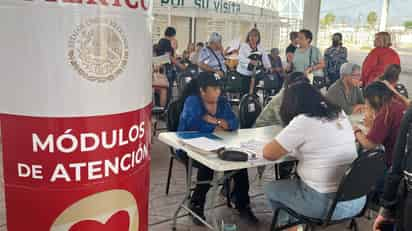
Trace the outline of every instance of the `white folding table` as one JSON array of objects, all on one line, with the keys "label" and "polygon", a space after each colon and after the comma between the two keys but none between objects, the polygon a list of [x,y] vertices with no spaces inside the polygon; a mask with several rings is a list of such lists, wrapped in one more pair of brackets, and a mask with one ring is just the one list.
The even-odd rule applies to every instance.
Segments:
[{"label": "white folding table", "polygon": [[[193,213],[186,204],[189,200],[191,192],[192,184],[201,183],[206,183],[204,182],[192,182],[192,175],[193,161],[196,161],[204,165],[214,171],[213,181],[209,183],[213,186],[210,191],[211,195],[210,199],[208,202],[209,208],[213,208],[213,206],[216,202],[219,184],[232,175],[225,175],[224,173],[228,171],[236,171],[244,169],[255,168],[265,166],[271,166],[288,161],[293,161],[294,159],[290,157],[286,157],[276,161],[268,161],[263,159],[244,162],[234,162],[224,161],[218,158],[217,154],[212,153],[208,154],[197,152],[182,144],[181,140],[176,133],[168,133],[161,133],[159,136],[159,140],[175,149],[180,149],[186,152],[188,157],[188,163],[187,168],[188,174],[186,186],[186,194],[184,199],[175,213],[173,219],[173,230],[176,230],[177,218],[181,208],[198,218],[196,214]],[[241,129],[235,132],[220,132],[213,134],[222,139],[220,141],[229,146],[239,146],[240,143],[248,141],[252,139],[270,141],[274,139],[278,133],[282,130],[282,126],[268,126],[268,127],[245,129]],[[200,219],[206,226],[212,230],[219,230],[218,222],[215,213],[211,212],[212,225],[201,219]],[[362,122],[363,115],[358,114],[348,117],[352,124],[361,124]]]},{"label": "white folding table", "polygon": [[[226,175],[223,173],[230,171],[234,171],[276,164],[293,159],[287,157],[277,161],[269,161],[262,159],[245,162],[236,162],[224,161],[218,158],[217,154],[213,153],[206,154],[197,152],[185,145],[182,145],[181,138],[178,137],[177,133],[161,133],[159,136],[159,140],[168,145],[176,149],[180,149],[186,152],[188,157],[188,162],[187,169],[188,173],[186,189],[186,194],[184,199],[175,213],[173,219],[173,230],[176,230],[177,219],[179,212],[183,209],[195,216],[197,216],[189,208],[186,204],[189,200],[191,192],[192,185],[200,182],[192,182],[192,175],[193,161],[196,161],[204,165],[214,171],[213,181],[209,183],[213,186],[210,191],[211,196],[208,202],[209,208],[213,208],[213,206],[216,202],[219,184],[232,175]],[[217,137],[221,138],[221,142],[228,146],[239,146],[240,143],[248,141],[252,139],[269,141],[274,139],[278,133],[283,129],[279,126],[270,126],[270,127],[247,129],[241,129],[235,132],[224,132],[214,133]],[[206,226],[212,230],[219,230],[218,221],[214,212],[210,213],[212,225],[201,219],[200,219]]]}]

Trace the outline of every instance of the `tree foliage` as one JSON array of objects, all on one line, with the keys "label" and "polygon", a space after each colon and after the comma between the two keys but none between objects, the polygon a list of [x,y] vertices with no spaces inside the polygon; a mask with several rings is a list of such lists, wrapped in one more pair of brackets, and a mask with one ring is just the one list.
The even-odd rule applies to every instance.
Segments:
[{"label": "tree foliage", "polygon": [[367,21],[368,25],[372,28],[376,27],[378,19],[378,16],[376,12],[375,11],[371,11],[368,15],[367,17]]},{"label": "tree foliage", "polygon": [[335,22],[336,18],[336,16],[332,13],[327,13],[329,14],[325,15],[325,21],[326,25],[330,26],[331,25]]},{"label": "tree foliage", "polygon": [[406,29],[412,29],[412,21],[405,21],[403,24]]},{"label": "tree foliage", "polygon": [[330,13],[326,14],[322,19],[321,17],[320,23],[322,26],[327,27],[331,26],[336,21],[336,17],[333,13]]}]

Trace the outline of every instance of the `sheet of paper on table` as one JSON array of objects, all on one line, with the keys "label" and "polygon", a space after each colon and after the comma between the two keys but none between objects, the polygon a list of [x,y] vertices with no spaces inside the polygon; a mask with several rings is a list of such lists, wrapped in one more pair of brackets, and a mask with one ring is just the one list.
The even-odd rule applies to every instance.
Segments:
[{"label": "sheet of paper on table", "polygon": [[198,152],[205,154],[209,154],[218,150],[222,148],[226,148],[232,150],[236,150],[244,152],[249,155],[249,162],[258,162],[264,160],[263,155],[263,147],[269,142],[266,140],[261,140],[253,139],[243,142],[238,145],[234,146],[227,146],[222,142],[218,140],[210,139],[206,137],[200,137],[196,138],[190,139],[185,139],[180,141],[183,145],[187,145],[191,149]]},{"label": "sheet of paper on table", "polygon": [[361,113],[357,113],[359,114],[353,114],[349,116],[349,119],[352,124],[362,124],[364,120],[364,117],[365,115]]},{"label": "sheet of paper on table", "polygon": [[270,141],[264,140],[260,140],[252,139],[245,142],[241,142],[240,144],[240,148],[250,153],[254,154],[254,158],[251,159],[251,161],[256,160],[262,160],[263,158],[263,150],[264,146]]},{"label": "sheet of paper on table", "polygon": [[361,113],[362,114],[353,114],[349,116],[349,119],[352,125],[355,125],[365,133],[369,132],[368,131],[368,130],[364,125],[364,119],[365,115]]},{"label": "sheet of paper on table", "polygon": [[225,144],[217,140],[210,139],[205,137],[199,137],[197,138],[181,140],[182,143],[186,145],[190,146],[190,148],[194,148],[194,149],[203,151],[208,152],[212,152],[220,149],[225,147]]}]

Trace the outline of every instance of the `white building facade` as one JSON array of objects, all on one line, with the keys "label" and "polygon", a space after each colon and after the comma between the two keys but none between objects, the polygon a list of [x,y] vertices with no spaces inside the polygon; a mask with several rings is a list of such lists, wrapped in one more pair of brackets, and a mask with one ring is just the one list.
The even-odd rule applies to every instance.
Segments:
[{"label": "white building facade", "polygon": [[157,42],[163,35],[165,29],[168,25],[176,27],[177,32],[177,39],[179,43],[178,53],[182,53],[189,43],[202,42],[206,42],[210,33],[217,32],[223,36],[223,43],[225,47],[232,41],[238,39],[241,41],[245,41],[247,33],[251,28],[256,27],[260,30],[262,37],[262,46],[268,50],[274,47],[279,47],[281,27],[281,19],[277,10],[277,1],[261,1],[259,3],[252,3],[245,1],[211,0],[154,0],[153,14],[154,18],[153,25],[153,42]]}]

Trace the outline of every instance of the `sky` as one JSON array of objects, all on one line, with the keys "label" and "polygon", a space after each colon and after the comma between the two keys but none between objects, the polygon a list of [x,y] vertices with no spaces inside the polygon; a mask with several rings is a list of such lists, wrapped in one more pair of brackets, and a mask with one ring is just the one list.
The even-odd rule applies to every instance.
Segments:
[{"label": "sky", "polygon": [[[330,12],[337,16],[337,22],[341,22],[343,21],[350,24],[355,24],[359,21],[365,24],[367,15],[371,11],[376,11],[380,16],[381,12],[382,0],[323,0],[321,8],[321,18],[325,15]],[[395,26],[396,25],[402,25],[404,21],[411,20],[412,22],[412,0],[391,0],[390,3],[389,21],[389,25]]]}]

